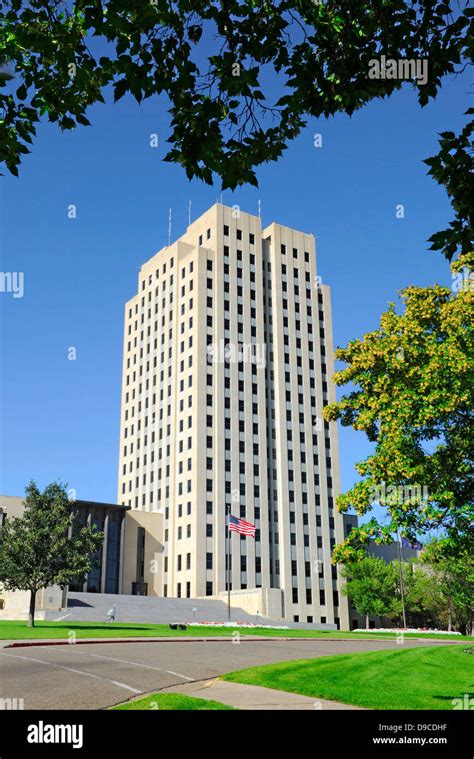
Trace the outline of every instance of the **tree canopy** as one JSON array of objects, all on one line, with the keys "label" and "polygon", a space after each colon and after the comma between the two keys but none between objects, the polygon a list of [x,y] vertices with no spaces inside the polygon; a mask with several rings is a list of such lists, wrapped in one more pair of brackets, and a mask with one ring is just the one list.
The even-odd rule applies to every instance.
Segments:
[{"label": "tree canopy", "polygon": [[[402,608],[404,608],[408,627],[445,629],[449,631],[456,629],[470,636],[472,629],[474,586],[474,560],[472,552],[466,551],[456,558],[446,556],[444,546],[438,541],[433,541],[424,547],[419,560],[385,562],[380,558],[369,556],[357,563],[350,563],[342,568],[342,575],[346,581],[343,591],[350,599],[357,612],[366,617],[366,627],[369,627],[369,617],[377,616],[382,623],[387,620],[398,625],[403,624]],[[400,573],[403,579],[403,606],[402,597]]]},{"label": "tree canopy", "polygon": [[0,534],[0,579],[6,590],[21,590],[30,592],[30,607],[29,624],[34,625],[35,600],[37,592],[41,589],[54,585],[66,585],[74,579],[82,579],[92,568],[94,554],[99,550],[104,536],[93,526],[78,524],[76,515],[71,512],[71,505],[64,485],[52,483],[41,492],[33,481],[26,487],[25,510],[23,516],[7,519]]},{"label": "tree canopy", "polygon": [[464,282],[462,278],[457,292],[438,285],[429,288],[409,287],[401,293],[405,312],[398,314],[393,303],[382,316],[379,328],[337,350],[335,356],[348,366],[334,375],[336,384],[354,386],[340,401],[329,405],[323,410],[326,421],[340,420],[342,424],[364,432],[375,445],[374,452],[355,466],[361,478],[349,491],[337,497],[338,508],[343,512],[353,508],[359,516],[369,515],[377,502],[383,509],[383,517],[372,517],[352,531],[343,543],[336,547],[333,558],[342,562],[363,557],[370,538],[389,543],[398,529],[410,539],[439,529],[444,537],[445,548],[455,555],[471,542],[474,516],[473,495],[473,450],[474,446],[473,405],[474,384],[473,379],[473,292],[470,279]]},{"label": "tree canopy", "polygon": [[[437,592],[441,602],[438,617],[446,626],[449,631],[454,626],[458,628],[463,627],[467,635],[472,635],[474,604],[474,559],[473,540],[457,555],[452,555],[442,540],[436,540],[427,544],[421,555],[421,563],[431,568],[430,578],[432,591]],[[429,588],[427,598],[431,597]]]},{"label": "tree canopy", "polygon": [[[375,98],[385,98],[406,84],[414,89],[421,107],[437,95],[445,75],[459,73],[472,59],[474,12],[468,2],[383,0],[279,0],[214,0],[210,2],[173,0],[0,0],[0,162],[16,176],[24,153],[28,153],[42,116],[66,130],[90,124],[87,114],[91,105],[130,95],[138,102],[157,97],[163,123],[170,121],[169,148],[164,160],[181,164],[189,178],[197,177],[210,184],[218,177],[223,189],[257,183],[256,168],[262,164],[277,159],[312,117],[328,117],[341,112],[352,114]],[[446,187],[456,214],[453,223],[431,237],[432,249],[441,250],[450,260],[456,252],[468,253],[472,248],[472,163],[469,125],[460,134],[442,133],[440,152],[427,160],[432,176]],[[427,63],[426,79],[409,66]],[[374,62],[379,66],[378,76],[371,75]],[[399,75],[398,64],[409,64]]]},{"label": "tree canopy", "polygon": [[[473,233],[474,227],[474,170],[472,135],[474,128],[474,122],[470,121],[462,130],[459,136],[452,132],[443,132],[440,136],[440,150],[436,155],[424,160],[430,168],[428,173],[441,185],[445,188],[455,213],[454,221],[450,221],[448,229],[440,231],[432,235],[429,240],[432,244],[430,250],[440,250],[450,262],[458,254],[461,265],[468,264],[468,259],[474,248]],[[466,115],[474,114],[474,109],[470,108]],[[470,260],[472,265],[472,256]]]},{"label": "tree canopy", "polygon": [[116,101],[129,92],[138,102],[164,93],[170,105],[172,132],[167,160],[181,163],[189,177],[198,177],[210,183],[216,173],[225,188],[256,181],[255,166],[277,158],[310,117],[329,116],[341,111],[351,114],[374,98],[389,96],[408,82],[399,78],[369,78],[370,61],[384,56],[396,60],[429,60],[427,81],[409,80],[422,106],[437,94],[443,76],[461,70],[470,56],[468,31],[473,23],[469,2],[381,0],[333,0],[327,3],[310,0],[215,0],[211,2],[155,0],[1,0],[0,5],[0,50],[15,76],[11,82],[1,78],[0,105],[5,114],[0,129],[1,159],[15,174],[42,114],[65,130],[89,123],[86,114],[89,105],[103,101],[109,87]]},{"label": "tree canopy", "polygon": [[390,615],[393,610],[397,594],[397,572],[394,566],[386,563],[383,559],[375,557],[367,557],[356,563],[350,564],[342,569],[342,576],[346,581],[342,591],[348,596],[357,612],[366,618],[366,628],[369,629],[369,616],[383,617]]}]

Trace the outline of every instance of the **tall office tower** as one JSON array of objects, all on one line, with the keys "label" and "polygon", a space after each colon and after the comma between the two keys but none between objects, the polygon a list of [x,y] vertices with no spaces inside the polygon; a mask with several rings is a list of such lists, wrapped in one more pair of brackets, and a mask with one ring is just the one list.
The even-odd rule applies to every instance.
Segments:
[{"label": "tall office tower", "polygon": [[343,520],[334,507],[339,485],[337,427],[322,420],[322,406],[334,399],[331,312],[328,288],[317,281],[314,236],[273,223],[262,230],[260,218],[217,203],[190,225],[180,239],[160,251],[140,268],[138,293],[126,305],[118,501],[138,511],[161,513],[153,592],[174,597],[212,596],[226,591],[226,510],[256,525],[256,539],[231,533],[231,591],[260,589],[280,598],[284,617],[296,622],[335,623],[348,628],[348,605],[340,591],[338,575],[330,560],[332,546],[343,539]]}]

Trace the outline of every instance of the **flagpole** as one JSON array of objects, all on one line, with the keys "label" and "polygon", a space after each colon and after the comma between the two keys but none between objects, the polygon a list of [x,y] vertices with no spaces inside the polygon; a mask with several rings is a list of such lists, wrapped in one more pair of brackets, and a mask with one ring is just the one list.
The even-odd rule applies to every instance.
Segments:
[{"label": "flagpole", "polygon": [[400,532],[401,531],[397,530],[398,542],[398,554],[399,564],[400,586],[401,599],[402,607],[403,625],[406,630],[406,620],[405,607],[404,588],[402,562],[401,539]]},{"label": "flagpole", "polygon": [[227,525],[227,536],[226,541],[227,543],[226,560],[227,565],[226,570],[227,579],[228,621],[230,624],[231,620],[231,606],[230,583],[230,505],[226,504],[226,509],[227,517],[226,521]]}]

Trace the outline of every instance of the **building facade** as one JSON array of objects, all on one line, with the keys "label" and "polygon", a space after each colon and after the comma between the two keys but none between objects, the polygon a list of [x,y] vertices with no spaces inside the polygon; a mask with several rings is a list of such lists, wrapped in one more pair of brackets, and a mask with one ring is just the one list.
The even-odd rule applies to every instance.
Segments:
[{"label": "building facade", "polygon": [[256,590],[281,593],[283,618],[303,623],[349,625],[347,600],[340,592],[340,578],[330,559],[333,545],[343,539],[343,520],[334,507],[339,484],[337,426],[323,421],[322,407],[335,399],[330,292],[317,278],[314,236],[273,223],[262,230],[260,218],[217,203],[189,226],[181,238],[161,250],[141,267],[137,293],[125,306],[125,317],[118,501],[135,512],[161,514],[159,542],[162,547],[153,561],[153,592],[162,596],[183,597],[216,596],[227,591],[226,512],[256,524],[256,539],[231,533],[230,586],[234,594]]},{"label": "building facade", "polygon": [[[71,512],[75,514],[79,524],[95,525],[104,536],[102,545],[94,559],[94,568],[80,581],[73,582],[66,588],[53,586],[39,590],[36,606],[38,619],[44,618],[46,612],[59,610],[67,606],[67,590],[97,593],[133,593],[136,576],[136,545],[135,520],[131,518],[126,541],[125,534],[126,517],[129,507],[123,505],[82,500],[70,501]],[[29,605],[29,591],[6,591],[0,583],[0,619],[18,619],[27,618]],[[7,519],[15,519],[23,517],[25,509],[25,501],[22,497],[0,495],[0,544],[2,528]],[[126,555],[133,558],[127,562]]]},{"label": "building facade", "polygon": [[77,515],[78,524],[94,526],[104,537],[102,546],[95,558],[94,566],[81,583],[71,583],[68,588],[72,591],[106,593],[115,594],[124,592],[124,585],[122,568],[124,564],[125,544],[125,519],[128,508],[122,505],[88,501],[78,500],[71,503],[71,511]]}]

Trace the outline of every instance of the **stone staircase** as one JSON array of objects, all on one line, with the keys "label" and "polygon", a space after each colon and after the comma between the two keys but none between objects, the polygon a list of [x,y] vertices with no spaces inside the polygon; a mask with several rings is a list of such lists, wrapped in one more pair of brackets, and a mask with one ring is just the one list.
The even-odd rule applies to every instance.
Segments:
[{"label": "stone staircase", "polygon": [[[114,605],[116,608],[115,622],[167,623],[212,622],[226,622],[228,617],[227,604],[220,600],[165,598],[154,596],[141,596],[69,592],[68,597],[68,608],[61,611],[46,612],[45,619],[54,620],[67,619],[73,621],[107,621],[107,613]],[[231,618],[233,622],[256,623],[258,618],[237,607],[232,607]],[[258,621],[263,622],[261,615]],[[274,624],[285,624],[280,621]],[[270,620],[263,620],[268,624]]]}]

